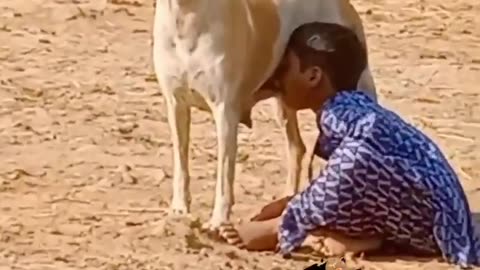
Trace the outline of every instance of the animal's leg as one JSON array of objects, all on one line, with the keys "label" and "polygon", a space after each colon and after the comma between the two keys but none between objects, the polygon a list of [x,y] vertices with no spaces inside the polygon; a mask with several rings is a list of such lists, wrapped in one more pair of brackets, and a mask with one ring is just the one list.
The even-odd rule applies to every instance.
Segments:
[{"label": "animal's leg", "polygon": [[213,110],[216,125],[218,154],[217,157],[217,177],[215,195],[214,207],[210,221],[208,225],[210,230],[216,230],[223,223],[229,221],[232,207],[234,203],[234,187],[235,167],[237,148],[237,134],[240,115],[233,105],[224,103]]},{"label": "animal's leg", "polygon": [[188,162],[190,123],[190,108],[183,99],[175,96],[166,94],[166,102],[168,114],[168,119],[173,147],[173,164],[174,168],[173,175],[173,192],[171,204],[171,211],[175,214],[184,214],[189,213],[191,197],[189,187],[189,181],[190,183]]},{"label": "animal's leg", "polygon": [[279,97],[275,97],[275,101],[277,122],[283,129],[286,140],[287,164],[288,171],[287,174],[287,179],[284,194],[286,196],[290,196],[295,194],[298,192],[303,160],[306,150],[305,146],[300,133],[298,125],[298,120],[296,112],[285,105]]},{"label": "animal's leg", "polygon": [[370,70],[368,64],[362,73],[357,84],[357,88],[363,91],[368,94],[377,101],[377,96],[376,89],[373,77]]}]

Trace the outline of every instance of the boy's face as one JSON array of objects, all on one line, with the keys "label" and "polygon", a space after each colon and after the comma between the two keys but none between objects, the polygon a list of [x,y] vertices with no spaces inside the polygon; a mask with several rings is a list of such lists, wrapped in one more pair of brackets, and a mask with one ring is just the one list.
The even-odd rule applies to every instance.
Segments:
[{"label": "boy's face", "polygon": [[320,108],[327,97],[328,89],[324,89],[327,87],[322,79],[322,70],[316,66],[306,68],[302,70],[300,60],[296,54],[291,51],[287,51],[280,65],[276,76],[277,80],[275,81],[276,87],[279,90],[283,100],[287,106],[295,110],[310,109],[316,110]]}]

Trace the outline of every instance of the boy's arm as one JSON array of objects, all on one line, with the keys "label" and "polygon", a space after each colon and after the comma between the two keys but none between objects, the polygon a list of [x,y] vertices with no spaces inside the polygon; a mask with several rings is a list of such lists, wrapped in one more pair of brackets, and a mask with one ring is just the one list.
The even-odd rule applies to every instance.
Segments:
[{"label": "boy's arm", "polygon": [[[347,212],[352,214],[352,197],[362,196],[363,190],[359,190],[354,184],[364,179],[353,179],[367,176],[360,174],[367,171],[366,169],[376,170],[379,168],[369,168],[371,156],[369,145],[364,144],[366,136],[370,136],[372,129],[377,121],[376,114],[360,103],[372,102],[368,97],[359,96],[347,92],[334,98],[329,105],[324,105],[324,109],[318,114],[317,121],[321,134],[317,142],[317,154],[327,160],[327,165],[318,178],[311,182],[309,187],[292,199],[287,206],[279,231],[279,243],[281,252],[286,254],[302,244],[308,231],[324,227],[328,229],[338,229],[349,230],[349,223],[343,224],[341,222],[350,222],[349,217],[340,220],[338,215]],[[342,204],[338,203],[341,198]]]},{"label": "boy's arm", "polygon": [[314,147],[314,153],[321,158],[325,160],[328,160],[333,151],[339,146],[348,133],[349,125],[348,125],[350,121],[345,121],[354,116],[355,112],[341,105],[337,105],[317,112],[317,116],[316,120],[319,133],[317,140]]},{"label": "boy's arm", "polygon": [[263,221],[279,217],[285,209],[287,204],[291,199],[294,196],[286,196],[286,197],[279,199],[268,204],[261,209],[260,212],[250,219],[250,221]]},{"label": "boy's arm", "polygon": [[[346,137],[330,157],[325,168],[317,179],[311,182],[309,186],[302,192],[294,197],[288,204],[285,210],[279,230],[279,249],[282,254],[287,255],[302,244],[309,231],[316,230],[322,227],[328,229],[332,229],[344,226],[348,226],[348,224],[341,224],[342,221],[338,219],[339,210],[351,213],[353,205],[347,201],[352,199],[350,197],[340,198],[344,196],[350,196],[354,193],[363,192],[358,190],[353,190],[354,184],[352,179],[354,170],[364,170],[369,156],[368,151],[358,151],[362,143],[356,140]],[[342,204],[340,204],[340,199],[342,199]]]}]

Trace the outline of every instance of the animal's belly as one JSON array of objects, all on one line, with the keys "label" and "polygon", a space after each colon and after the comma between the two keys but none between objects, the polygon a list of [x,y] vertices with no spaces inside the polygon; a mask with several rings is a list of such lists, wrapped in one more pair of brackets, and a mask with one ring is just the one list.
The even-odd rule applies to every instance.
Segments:
[{"label": "animal's belly", "polygon": [[217,79],[212,74],[215,70],[210,67],[212,62],[208,61],[209,57],[208,51],[199,56],[198,53],[186,50],[181,42],[176,46],[172,48],[161,46],[165,42],[166,37],[157,37],[155,46],[154,42],[154,57],[155,71],[159,80],[160,84],[165,95],[173,95],[178,99],[190,106],[195,107],[204,111],[211,111],[209,106],[212,102],[209,93],[209,88]]}]

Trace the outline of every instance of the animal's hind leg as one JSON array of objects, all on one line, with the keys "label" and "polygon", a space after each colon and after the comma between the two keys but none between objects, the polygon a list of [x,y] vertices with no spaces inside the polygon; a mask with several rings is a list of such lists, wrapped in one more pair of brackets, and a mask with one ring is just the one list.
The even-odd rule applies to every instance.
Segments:
[{"label": "animal's hind leg", "polygon": [[240,116],[234,105],[225,103],[213,109],[216,127],[217,135],[218,158],[217,163],[217,177],[215,195],[214,207],[210,221],[208,225],[210,230],[215,230],[219,228],[222,223],[229,221],[230,216],[234,201],[234,187],[235,167],[237,148],[237,133]]},{"label": "animal's hind leg", "polygon": [[276,118],[278,123],[283,129],[284,135],[286,139],[287,167],[288,168],[286,184],[284,194],[286,196],[293,195],[298,192],[300,179],[302,168],[302,163],[306,150],[305,146],[300,133],[298,125],[298,119],[295,111],[287,107],[279,97],[274,98],[276,113]]},{"label": "animal's hind leg", "polygon": [[368,94],[375,100],[377,100],[377,96],[375,84],[373,77],[370,70],[370,67],[367,65],[361,75],[357,84],[357,88],[363,91],[367,94]]},{"label": "animal's hind leg", "polygon": [[165,94],[168,113],[168,119],[173,147],[173,164],[174,168],[173,173],[173,192],[171,204],[171,211],[175,214],[184,214],[189,213],[191,197],[189,187],[189,182],[190,182],[188,161],[190,124],[190,108],[183,99],[176,96]]}]

